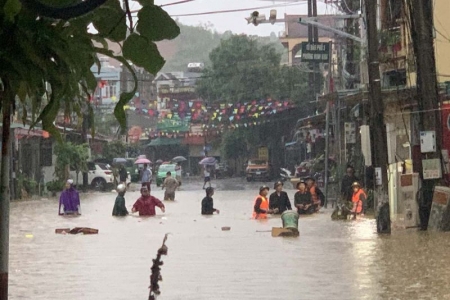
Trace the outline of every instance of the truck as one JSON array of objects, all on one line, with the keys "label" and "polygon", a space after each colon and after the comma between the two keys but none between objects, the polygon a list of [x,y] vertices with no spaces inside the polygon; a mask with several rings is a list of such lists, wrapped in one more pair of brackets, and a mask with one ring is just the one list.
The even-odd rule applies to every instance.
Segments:
[{"label": "truck", "polygon": [[270,166],[269,159],[268,151],[267,147],[259,147],[257,153],[257,158],[255,158],[248,160],[246,168],[246,178],[248,182],[253,181],[268,181],[271,179],[271,175],[272,171]]},{"label": "truck", "polygon": [[246,171],[246,178],[248,182],[253,181],[269,181],[271,177],[271,171],[270,166],[267,160],[254,159],[250,159],[247,164]]}]

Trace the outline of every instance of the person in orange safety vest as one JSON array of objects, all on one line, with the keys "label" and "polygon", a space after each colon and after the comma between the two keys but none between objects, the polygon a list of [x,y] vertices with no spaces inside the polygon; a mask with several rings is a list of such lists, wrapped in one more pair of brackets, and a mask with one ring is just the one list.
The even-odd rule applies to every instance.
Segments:
[{"label": "person in orange safety vest", "polygon": [[353,205],[352,212],[354,216],[353,219],[355,219],[357,214],[359,214],[364,217],[365,204],[367,197],[364,191],[358,182],[354,182],[352,185],[353,193],[352,197],[352,201]]},{"label": "person in orange safety vest", "polygon": [[311,196],[312,201],[314,209],[317,213],[320,209],[324,204],[325,200],[325,197],[322,191],[317,187],[315,179],[312,177],[308,177],[304,180],[306,181],[307,188]]},{"label": "person in orange safety vest", "polygon": [[252,218],[255,219],[265,219],[267,218],[267,214],[270,214],[274,212],[269,208],[269,202],[267,198],[270,189],[267,186],[263,185],[265,186],[261,186],[259,190],[259,194],[256,198],[254,202],[253,210],[253,214]]}]

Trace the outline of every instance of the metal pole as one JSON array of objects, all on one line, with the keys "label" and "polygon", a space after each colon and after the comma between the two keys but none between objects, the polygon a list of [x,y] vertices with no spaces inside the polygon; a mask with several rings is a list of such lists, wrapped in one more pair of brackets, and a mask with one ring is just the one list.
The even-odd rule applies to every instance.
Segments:
[{"label": "metal pole", "polygon": [[6,80],[4,81],[5,91],[3,94],[6,96],[2,99],[3,105],[2,110],[3,114],[2,131],[2,143],[1,147],[2,151],[1,159],[0,202],[0,300],[8,300],[9,247],[9,234],[10,200],[10,180],[9,176],[10,166],[10,147],[11,105],[11,99],[9,82]]},{"label": "metal pole", "polygon": [[324,176],[325,194],[325,201],[324,205],[326,209],[327,208],[328,200],[328,186],[329,178],[328,174],[329,168],[329,161],[328,163],[329,157],[329,136],[330,116],[330,102],[328,101],[326,105],[326,126],[325,133],[326,131],[325,144],[325,172]]}]

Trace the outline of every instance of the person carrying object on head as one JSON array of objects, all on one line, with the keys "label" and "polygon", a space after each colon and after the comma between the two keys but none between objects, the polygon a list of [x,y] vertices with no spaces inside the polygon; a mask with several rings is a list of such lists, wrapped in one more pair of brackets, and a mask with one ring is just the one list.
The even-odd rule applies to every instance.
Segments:
[{"label": "person carrying object on head", "polygon": [[125,200],[124,196],[126,192],[126,186],[123,184],[119,184],[117,187],[118,196],[116,198],[112,214],[114,216],[126,216],[128,215],[128,211],[125,204]]}]

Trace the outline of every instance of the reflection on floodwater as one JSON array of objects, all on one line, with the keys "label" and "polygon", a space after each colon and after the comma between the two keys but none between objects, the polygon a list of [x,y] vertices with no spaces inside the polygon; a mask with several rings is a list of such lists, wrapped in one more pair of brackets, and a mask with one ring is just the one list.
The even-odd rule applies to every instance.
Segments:
[{"label": "reflection on floodwater", "polygon": [[[315,216],[300,217],[300,238],[272,238],[270,228],[281,226],[281,220],[276,217],[263,222],[250,220],[253,200],[257,193],[256,184],[249,185],[237,180],[212,182],[218,185],[214,199],[215,205],[221,214],[207,217],[200,216],[200,202],[204,195],[200,182],[191,182],[177,193],[177,202],[165,202],[166,214],[144,219],[134,216],[118,218],[110,216],[116,195],[108,193],[82,195],[82,216],[75,218],[65,218],[57,215],[57,199],[12,203],[10,259],[10,299],[63,299],[67,300],[94,299],[147,299],[150,267],[165,233],[171,233],[167,243],[169,251],[162,268],[161,299],[242,299],[445,299],[450,299],[450,254],[450,233],[438,233],[418,232],[414,229],[393,231],[391,236],[377,236],[374,220],[330,221],[331,208]],[[77,226],[85,226],[99,229],[99,235],[56,235],[55,228],[72,228]],[[138,196],[138,192],[129,192],[125,196],[128,209]],[[158,189],[153,194],[162,199],[163,192]],[[222,226],[231,226],[231,231],[221,231]],[[293,201],[293,190],[288,191]]]}]

